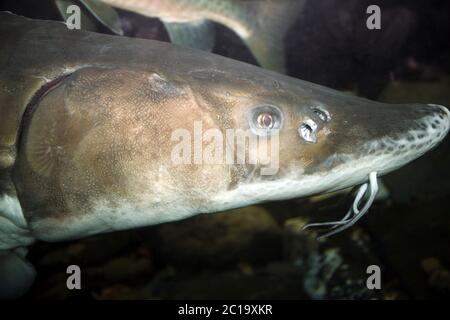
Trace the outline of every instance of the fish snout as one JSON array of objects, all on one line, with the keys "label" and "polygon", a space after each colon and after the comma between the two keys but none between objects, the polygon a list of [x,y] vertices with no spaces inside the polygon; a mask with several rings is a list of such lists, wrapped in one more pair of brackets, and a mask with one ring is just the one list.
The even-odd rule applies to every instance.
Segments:
[{"label": "fish snout", "polygon": [[428,104],[428,108],[429,107],[433,109],[429,111],[432,113],[431,117],[434,117],[431,127],[434,130],[438,132],[437,136],[441,138],[441,140],[447,135],[450,128],[450,112],[448,108],[444,106],[440,105],[432,104]]},{"label": "fish snout", "polygon": [[386,135],[378,139],[373,140],[363,145],[363,154],[367,155],[374,158],[386,158],[380,171],[384,173],[391,171],[414,160],[433,148],[441,142],[447,134],[450,128],[450,112],[446,107],[438,105],[428,104],[429,105],[414,106],[415,120],[407,119],[398,123],[398,131],[392,135]]},{"label": "fish snout", "polygon": [[406,149],[415,149],[420,152],[426,152],[435,146],[444,139],[448,132],[450,127],[450,112],[446,107],[434,104],[429,104],[425,105],[417,106],[417,113],[421,115],[410,124],[405,122],[406,129],[405,127],[403,134],[398,135],[397,140],[399,146],[404,145]]}]

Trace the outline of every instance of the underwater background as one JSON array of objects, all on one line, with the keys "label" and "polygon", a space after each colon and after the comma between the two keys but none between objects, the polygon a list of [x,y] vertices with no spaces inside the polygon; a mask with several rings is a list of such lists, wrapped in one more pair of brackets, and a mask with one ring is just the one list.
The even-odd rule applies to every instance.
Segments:
[{"label": "underwater background", "polygon": [[[30,247],[29,260],[36,266],[37,278],[32,290],[22,299],[194,299],[198,298],[261,299],[425,299],[450,298],[450,143],[448,138],[437,148],[410,164],[382,178],[387,190],[382,198],[372,206],[368,215],[352,228],[335,236],[318,241],[316,230],[300,230],[308,222],[331,221],[340,219],[352,201],[351,197],[342,194],[268,203],[217,214],[198,216],[187,220],[60,243],[37,243]],[[366,1],[308,0],[298,18],[286,35],[285,40],[288,75],[372,99],[392,103],[434,103],[450,107],[450,2],[444,0]],[[118,10],[127,36],[168,41],[169,37],[161,21]],[[216,25],[217,37],[213,53],[256,64],[256,60],[238,36],[224,26]],[[0,9],[38,19],[61,20],[53,1],[21,1],[8,0],[0,2]],[[81,267],[83,290],[66,290],[66,267],[72,263]],[[382,29],[374,31],[366,29],[366,9],[371,3],[381,7]],[[368,265],[379,265],[382,272],[382,290],[368,290],[366,286]]]}]

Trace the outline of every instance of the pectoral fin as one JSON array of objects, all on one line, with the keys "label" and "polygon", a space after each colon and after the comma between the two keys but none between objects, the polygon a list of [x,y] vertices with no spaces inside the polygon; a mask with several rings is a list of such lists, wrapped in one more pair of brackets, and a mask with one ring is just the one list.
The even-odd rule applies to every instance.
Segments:
[{"label": "pectoral fin", "polygon": [[205,20],[198,20],[200,21],[182,23],[168,22],[163,21],[165,27],[170,37],[172,43],[182,46],[187,47],[195,48],[206,51],[211,51],[214,46],[215,42],[215,31],[214,24]]}]

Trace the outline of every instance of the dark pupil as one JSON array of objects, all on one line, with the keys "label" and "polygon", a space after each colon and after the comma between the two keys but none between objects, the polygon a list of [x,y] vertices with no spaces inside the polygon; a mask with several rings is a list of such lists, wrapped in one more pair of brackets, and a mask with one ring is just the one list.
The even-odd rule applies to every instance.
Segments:
[{"label": "dark pupil", "polygon": [[263,113],[258,116],[258,125],[262,128],[270,128],[273,126],[273,122],[272,115],[268,113]]}]

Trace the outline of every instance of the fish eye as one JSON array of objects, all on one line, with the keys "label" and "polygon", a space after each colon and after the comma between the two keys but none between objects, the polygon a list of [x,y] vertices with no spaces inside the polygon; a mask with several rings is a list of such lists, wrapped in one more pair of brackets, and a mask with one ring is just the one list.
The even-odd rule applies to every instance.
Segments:
[{"label": "fish eye", "polygon": [[259,106],[253,109],[250,119],[250,127],[254,133],[258,135],[265,136],[273,134],[276,130],[281,128],[282,122],[282,114],[279,108],[271,105],[265,105],[263,106]]},{"label": "fish eye", "polygon": [[257,118],[257,124],[258,128],[263,129],[272,129],[274,124],[274,120],[272,114],[267,112],[262,112],[264,113],[260,113]]},{"label": "fish eye", "polygon": [[329,122],[331,120],[331,116],[329,112],[323,108],[321,107],[312,107],[311,109],[321,120],[325,122]]},{"label": "fish eye", "polygon": [[317,129],[317,125],[312,119],[306,118],[305,118],[304,122],[301,124],[298,130],[299,134],[306,142],[311,143],[316,143],[317,141],[316,131]]}]

